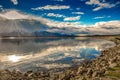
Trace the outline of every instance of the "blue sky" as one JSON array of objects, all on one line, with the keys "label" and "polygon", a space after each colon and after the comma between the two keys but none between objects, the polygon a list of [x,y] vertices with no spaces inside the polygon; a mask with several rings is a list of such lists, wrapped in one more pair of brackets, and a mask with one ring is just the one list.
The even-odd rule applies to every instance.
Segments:
[{"label": "blue sky", "polygon": [[45,18],[55,21],[62,22],[76,22],[82,24],[88,25],[94,24],[98,22],[105,21],[120,20],[120,1],[118,0],[0,0],[0,9],[3,10],[11,9],[20,10],[22,12]]}]

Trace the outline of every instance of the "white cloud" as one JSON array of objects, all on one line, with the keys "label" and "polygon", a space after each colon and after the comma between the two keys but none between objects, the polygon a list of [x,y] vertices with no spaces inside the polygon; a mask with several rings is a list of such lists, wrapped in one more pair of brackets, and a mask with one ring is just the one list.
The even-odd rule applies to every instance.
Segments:
[{"label": "white cloud", "polygon": [[[120,26],[119,28],[120,24],[120,20],[116,20],[114,21],[109,21],[105,22],[107,21],[103,22],[105,21],[101,22],[98,22],[93,25],[88,25],[82,24],[79,22],[62,22],[52,21],[47,23],[48,26],[53,27],[58,27],[59,29],[52,29],[52,31],[50,30],[52,32],[57,32],[67,34],[73,34],[71,33],[78,35],[109,35],[120,34],[119,30],[120,32]],[[63,30],[60,28],[65,28],[67,29]]]},{"label": "white cloud", "polygon": [[15,5],[19,4],[18,3],[18,1],[16,0],[11,0],[11,2]]},{"label": "white cloud", "polygon": [[113,21],[107,21],[109,22],[102,21],[104,22],[99,22],[95,23],[95,25],[93,26],[98,27],[102,27],[100,28],[105,27],[111,27],[115,28],[116,27],[120,27],[120,21],[119,20],[115,20]]},{"label": "white cloud", "polygon": [[15,20],[16,19],[24,19],[33,20],[31,19],[36,20],[41,22],[41,23],[45,24],[50,21],[52,20],[50,20],[45,18],[33,16],[34,15],[25,14],[17,10],[8,10],[6,11],[2,12],[4,13],[0,13],[0,17],[1,17],[5,19]]},{"label": "white cloud", "polygon": [[100,19],[104,18],[104,16],[101,16],[97,17],[92,18],[94,19]]},{"label": "white cloud", "polygon": [[[106,21],[98,22],[93,25],[87,25],[86,27],[82,28],[80,28],[78,29],[80,33],[85,32],[89,35],[111,35],[120,34],[120,20],[114,20],[112,21]],[[89,26],[91,27],[88,27]]]},{"label": "white cloud", "polygon": [[87,1],[86,4],[91,5],[95,4],[99,4],[100,3],[99,0],[89,0],[91,1]]},{"label": "white cloud", "polygon": [[46,6],[34,8],[30,8],[33,10],[56,10],[69,9],[70,7],[71,6],[61,5],[46,5]]},{"label": "white cloud", "polygon": [[76,10],[80,10],[80,8],[76,8]]},{"label": "white cloud", "polygon": [[110,18],[112,16],[99,16],[97,17],[92,18],[95,19],[101,19],[106,18]]},{"label": "white cloud", "polygon": [[14,10],[10,10],[12,11],[7,11],[1,14],[0,15],[1,16],[7,19],[23,19],[28,18],[28,15],[22,14],[21,15],[18,11]]},{"label": "white cloud", "polygon": [[101,19],[105,17],[101,16],[100,17],[96,17],[93,19]]},{"label": "white cloud", "polygon": [[0,5],[0,9],[1,8],[4,6]]},{"label": "white cloud", "polygon": [[68,17],[64,18],[64,21],[73,21],[80,20],[80,16],[75,16],[77,17]]},{"label": "white cloud", "polygon": [[53,0],[56,1],[63,2],[65,0]]},{"label": "white cloud", "polygon": [[3,7],[4,6],[0,5],[0,10],[4,11],[3,10]]},{"label": "white cloud", "polygon": [[80,14],[81,15],[85,13],[83,12],[72,12],[72,14]]},{"label": "white cloud", "polygon": [[47,16],[52,17],[65,17],[65,16],[61,14],[49,13],[48,12]]},{"label": "white cloud", "polygon": [[97,11],[103,8],[101,7],[96,7],[98,8],[94,8],[93,11]]},{"label": "white cloud", "polygon": [[114,7],[119,4],[120,4],[120,2],[118,2],[114,4],[107,3],[103,0],[101,3],[100,0],[89,0],[91,1],[87,1],[86,4],[89,5],[97,5],[97,7],[93,9],[93,11],[97,11],[102,9],[105,8],[110,8]]},{"label": "white cloud", "polygon": [[53,27],[57,27],[61,28],[66,27],[76,27],[80,26],[80,22],[59,22],[55,21],[51,21],[47,23],[48,26]]}]

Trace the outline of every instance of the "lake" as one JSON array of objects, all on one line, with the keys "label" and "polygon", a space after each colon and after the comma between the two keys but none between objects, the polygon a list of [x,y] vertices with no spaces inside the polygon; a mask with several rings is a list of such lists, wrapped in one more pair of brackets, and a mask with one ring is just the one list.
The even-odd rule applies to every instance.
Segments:
[{"label": "lake", "polygon": [[40,70],[38,71],[55,70],[53,69],[61,70],[65,68],[68,68],[80,65],[85,61],[87,60],[94,59],[101,54],[101,51],[108,48],[115,46],[115,45],[113,42],[105,40],[92,38],[82,37],[79,38],[77,37],[73,38],[39,38],[13,39],[0,39],[0,69],[19,70],[24,72],[25,71],[30,71],[28,70],[36,71]]}]

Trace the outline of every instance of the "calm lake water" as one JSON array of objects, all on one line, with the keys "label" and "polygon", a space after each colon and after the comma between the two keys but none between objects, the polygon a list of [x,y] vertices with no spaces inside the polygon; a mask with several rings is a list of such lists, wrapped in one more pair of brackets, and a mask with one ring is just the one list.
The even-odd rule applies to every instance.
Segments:
[{"label": "calm lake water", "polygon": [[57,69],[61,69],[74,66],[79,65],[85,60],[93,59],[100,55],[101,51],[102,50],[103,50],[110,47],[115,46],[115,44],[113,42],[99,39],[87,38],[83,37],[85,38],[80,37],[82,38],[51,38],[27,39],[0,39],[0,69],[8,69],[12,70],[16,69],[22,71],[26,71],[31,70],[35,71],[39,69],[40,71],[43,70]]}]

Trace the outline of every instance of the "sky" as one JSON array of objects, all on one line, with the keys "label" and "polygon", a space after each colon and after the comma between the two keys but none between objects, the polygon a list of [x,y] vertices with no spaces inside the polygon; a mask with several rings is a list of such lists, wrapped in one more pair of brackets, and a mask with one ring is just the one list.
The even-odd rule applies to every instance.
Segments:
[{"label": "sky", "polygon": [[[108,24],[115,24],[114,27],[116,24],[120,25],[120,1],[118,0],[0,0],[0,12],[2,12],[10,10],[19,11],[25,14],[27,14],[38,17],[48,20],[48,21],[47,25],[57,27],[83,27],[100,26],[107,25],[108,27]],[[11,12],[12,15],[17,12]],[[17,18],[18,18],[18,14],[17,16],[13,16]]]},{"label": "sky", "polygon": [[120,20],[120,1],[118,0],[0,0],[0,5],[2,9],[14,9],[19,10],[23,12],[38,16],[39,16],[53,20],[63,22],[78,22],[82,24],[93,24],[97,22],[104,21],[116,20]]}]

